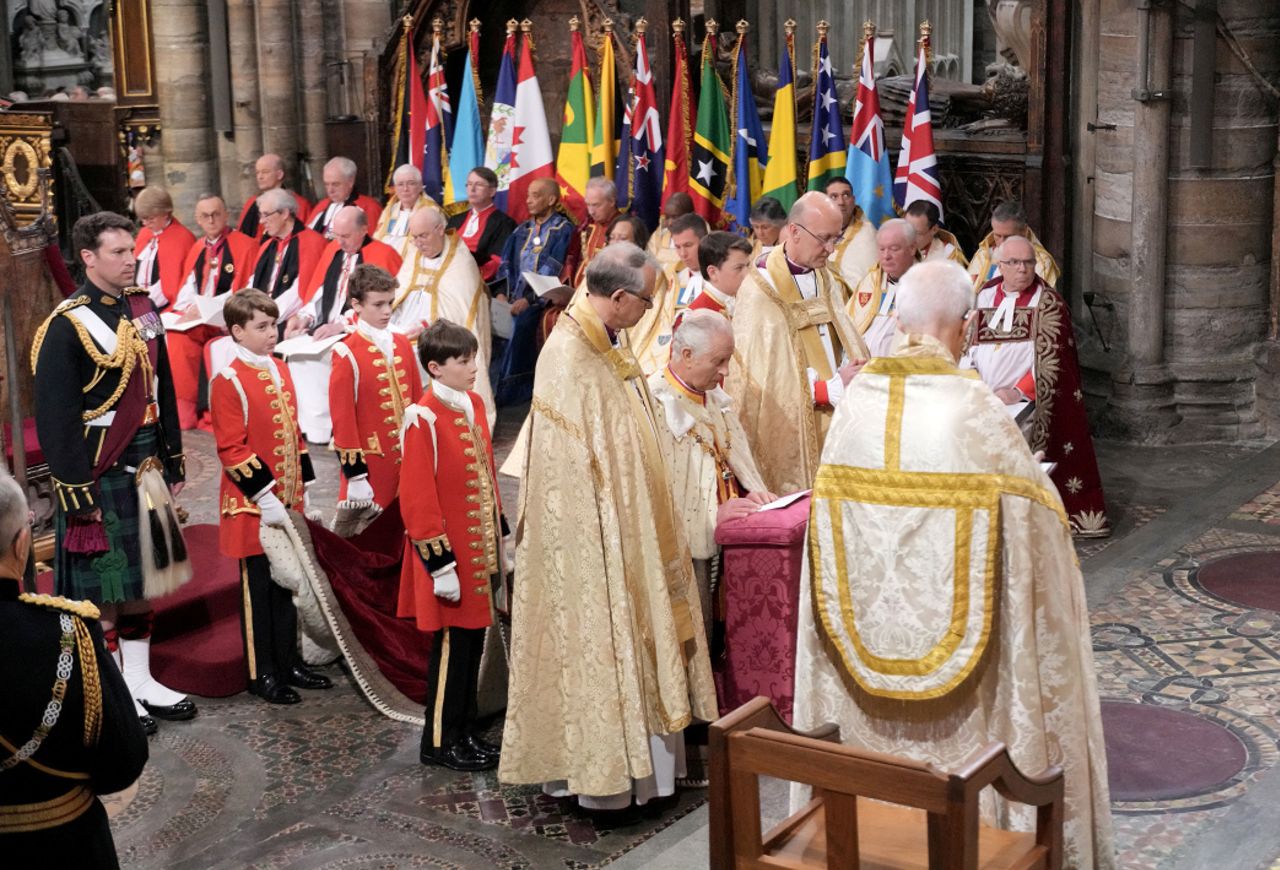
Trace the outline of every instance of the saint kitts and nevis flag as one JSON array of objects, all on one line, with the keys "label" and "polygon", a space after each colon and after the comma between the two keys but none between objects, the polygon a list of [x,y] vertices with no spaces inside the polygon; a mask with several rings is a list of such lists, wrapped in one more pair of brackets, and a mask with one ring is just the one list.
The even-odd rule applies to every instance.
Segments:
[{"label": "saint kitts and nevis flag", "polygon": [[465,200],[466,196],[465,184],[467,176],[473,168],[484,165],[484,139],[480,124],[479,95],[475,71],[479,52],[479,30],[469,32],[469,50],[465,61],[455,129],[449,148],[449,175],[452,189],[446,192],[453,198],[446,198],[442,204]]},{"label": "saint kitts and nevis flag", "polygon": [[768,160],[765,150],[765,138],[752,93],[746,53],[746,33],[739,24],[740,33],[735,53],[734,72],[734,116],[733,165],[734,189],[727,207],[728,228],[745,236],[750,228],[749,218],[753,203],[761,196],[762,172]]},{"label": "saint kitts and nevis flag", "polygon": [[508,31],[501,59],[498,79],[495,91],[485,149],[484,165],[495,172],[498,178],[498,188],[494,204],[500,211],[508,211],[508,191],[510,184],[512,148],[515,116],[516,88],[516,22],[509,21],[507,27]]},{"label": "saint kitts and nevis flag", "polygon": [[703,45],[701,65],[701,85],[690,165],[689,192],[693,200],[695,212],[704,218],[712,230],[724,226],[723,212],[730,171],[730,155],[733,139],[723,86],[715,68],[715,33],[709,31]]},{"label": "saint kitts and nevis flag", "polygon": [[564,110],[562,132],[556,163],[556,176],[562,192],[562,202],[578,223],[586,219],[584,196],[586,184],[590,176],[594,123],[594,94],[589,73],[589,64],[582,36],[576,24],[571,24],[571,72]]},{"label": "saint kitts and nevis flag", "polygon": [[813,116],[807,178],[807,188],[811,191],[824,191],[827,183],[836,178],[844,176],[846,163],[845,143],[841,121],[839,104],[832,66],[830,59],[825,28],[820,28],[817,49],[816,66],[814,72],[815,83]]},{"label": "saint kitts and nevis flag", "polygon": [[663,139],[652,70],[649,64],[644,31],[638,35],[633,83],[634,100],[631,113],[630,160],[631,210],[652,230],[658,225],[661,202],[664,161]]},{"label": "saint kitts and nevis flag", "polygon": [[665,173],[662,197],[663,207],[672,194],[678,192],[689,193],[689,163],[690,141],[693,134],[694,122],[691,88],[688,67],[688,49],[683,33],[683,22],[673,28],[673,81],[665,149],[664,169]]},{"label": "saint kitts and nevis flag", "polygon": [[793,62],[794,36],[788,32],[779,64],[778,86],[775,98],[767,160],[762,181],[763,195],[775,197],[788,211],[798,197],[798,174],[796,144],[796,111]]},{"label": "saint kitts and nevis flag", "polygon": [[943,213],[938,167],[934,149],[928,91],[928,37],[921,40],[916,67],[915,84],[907,107],[897,168],[893,183],[894,197],[897,206],[904,209],[915,201],[924,200],[933,203]]},{"label": "saint kitts and nevis flag", "polygon": [[506,213],[519,224],[529,217],[526,199],[530,183],[537,178],[554,178],[553,157],[541,93],[534,67],[534,52],[532,34],[526,30],[522,34],[513,126],[509,186]]},{"label": "saint kitts and nevis flag", "polygon": [[856,203],[860,206],[874,228],[895,215],[891,176],[874,74],[874,29],[867,29],[864,42],[847,163],[847,177],[851,185]]}]

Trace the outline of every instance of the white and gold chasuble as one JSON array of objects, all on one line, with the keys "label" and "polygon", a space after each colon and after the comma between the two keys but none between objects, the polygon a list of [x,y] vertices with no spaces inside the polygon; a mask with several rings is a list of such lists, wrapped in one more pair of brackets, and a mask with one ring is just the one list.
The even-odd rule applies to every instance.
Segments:
[{"label": "white and gold chasuble", "polygon": [[[799,729],[837,722],[844,743],[954,769],[990,740],[1004,741],[1018,769],[1033,776],[1053,764],[1065,768],[1066,867],[1114,867],[1104,747],[1083,585],[1061,500],[998,398],[971,373],[959,370],[945,348],[929,336],[899,335],[893,356],[874,359],[855,377],[835,413],[815,481],[805,562],[810,595],[802,595],[798,627],[794,723]],[[982,800],[984,822],[1017,830],[1034,830],[1035,810],[987,793]]]}]

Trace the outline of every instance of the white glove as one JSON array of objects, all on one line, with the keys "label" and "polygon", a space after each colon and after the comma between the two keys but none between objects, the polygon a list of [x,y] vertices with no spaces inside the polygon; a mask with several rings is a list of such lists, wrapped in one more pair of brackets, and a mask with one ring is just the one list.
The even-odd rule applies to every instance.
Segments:
[{"label": "white glove", "polygon": [[502,539],[503,555],[503,559],[505,566],[508,571],[514,570],[516,557],[516,543],[514,537],[514,533],[510,533]]},{"label": "white glove", "polygon": [[258,497],[256,502],[261,512],[261,521],[268,526],[277,527],[285,527],[289,520],[287,510],[278,497],[269,490]]},{"label": "white glove", "polygon": [[454,567],[448,567],[433,575],[434,594],[438,597],[450,602],[458,602],[460,598],[460,582]]},{"label": "white glove", "polygon": [[367,475],[361,475],[347,481],[346,499],[350,501],[365,502],[372,502],[374,498],[374,492],[368,480]]}]

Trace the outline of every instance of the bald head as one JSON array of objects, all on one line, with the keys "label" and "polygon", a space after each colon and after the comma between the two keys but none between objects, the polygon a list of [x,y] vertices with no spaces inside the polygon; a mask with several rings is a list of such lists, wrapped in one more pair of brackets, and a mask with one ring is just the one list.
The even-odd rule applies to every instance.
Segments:
[{"label": "bald head", "polygon": [[1025,237],[1014,235],[1004,240],[996,250],[995,254],[998,267],[1004,283],[1004,291],[1009,294],[1020,293],[1030,287],[1036,276],[1036,254],[1033,245]]},{"label": "bald head", "polygon": [[439,256],[444,246],[445,231],[447,220],[442,209],[430,207],[416,210],[409,219],[408,231],[415,248],[424,256],[430,259]]},{"label": "bald head", "polygon": [[782,240],[786,256],[798,265],[809,268],[818,268],[826,264],[827,260],[840,236],[843,226],[843,217],[839,207],[822,192],[812,191],[801,196],[792,207],[788,217],[788,225],[783,229]]},{"label": "bald head", "polygon": [[355,253],[361,249],[368,227],[368,219],[363,210],[355,206],[346,206],[338,210],[333,220],[331,227],[333,238],[339,242],[344,252],[349,253]]},{"label": "bald head", "polygon": [[707,310],[689,310],[683,316],[673,336],[670,363],[671,370],[682,381],[697,390],[709,390],[715,388],[727,374],[729,363],[733,356],[734,338],[732,325],[721,313]]},{"label": "bald head", "polygon": [[878,261],[883,271],[893,280],[901,278],[914,263],[916,251],[916,234],[913,226],[907,220],[894,218],[885,222],[877,231],[877,239]]},{"label": "bald head", "polygon": [[541,221],[547,218],[554,209],[560,198],[560,190],[556,181],[550,178],[537,178],[531,182],[526,195],[526,205],[529,215],[536,221]]},{"label": "bald head", "polygon": [[687,193],[680,190],[671,194],[662,208],[662,215],[669,220],[694,212],[693,198]]},{"label": "bald head", "polygon": [[265,191],[281,187],[285,176],[285,167],[284,162],[280,156],[273,153],[265,153],[255,161],[255,178],[259,191]]}]

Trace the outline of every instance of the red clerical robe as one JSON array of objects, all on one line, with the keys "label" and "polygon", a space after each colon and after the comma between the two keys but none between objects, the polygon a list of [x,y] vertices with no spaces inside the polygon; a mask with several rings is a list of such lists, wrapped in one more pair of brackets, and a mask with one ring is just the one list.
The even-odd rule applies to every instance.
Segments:
[{"label": "red clerical robe", "polygon": [[280,308],[279,315],[281,321],[287,320],[301,305],[300,294],[308,282],[327,244],[322,236],[295,221],[293,230],[286,238],[266,237],[259,248],[253,270],[251,285],[271,295]]},{"label": "red clerical robe", "polygon": [[[306,225],[311,229],[323,234],[327,231],[337,209],[330,211],[330,206],[335,204],[330,200],[325,198],[317,202],[306,217]],[[353,205],[363,209],[368,219],[368,232],[372,232],[377,225],[381,215],[382,207],[377,201],[366,195],[353,193],[343,205]]]},{"label": "red clerical robe", "polygon": [[260,509],[251,499],[269,485],[287,508],[302,509],[305,481],[311,477],[309,456],[297,419],[296,395],[287,366],[272,360],[280,386],[267,369],[253,366],[238,358],[210,381],[210,403],[217,450],[223,469],[219,491],[220,547],[223,554],[236,559],[264,553],[259,542]]},{"label": "red clerical robe", "polygon": [[608,222],[602,223],[588,221],[578,227],[579,249],[579,257],[573,277],[573,287],[581,285],[585,277],[585,269],[595,254],[607,244],[608,238],[609,224],[612,218]]},{"label": "red clerical robe", "polygon": [[153,234],[151,230],[144,226],[136,237],[134,253],[138,263],[137,284],[148,289],[158,282],[168,305],[176,300],[185,275],[184,262],[189,250],[196,240],[195,235],[175,218],[158,234]]},{"label": "red clerical robe", "polygon": [[412,344],[406,336],[386,331],[393,344],[391,358],[357,324],[357,329],[334,347],[329,385],[329,404],[333,430],[333,442],[342,466],[338,500],[347,499],[348,479],[367,473],[377,504],[385,509],[394,501],[398,493],[402,458],[400,436],[405,410],[423,390]]},{"label": "red clerical robe", "polygon": [[[243,289],[250,280],[257,247],[253,239],[232,229],[224,233],[215,244],[203,238],[191,246],[183,263],[184,281],[172,308],[180,312],[190,306],[196,297],[212,297]],[[205,345],[226,333],[221,327],[202,325],[183,331],[166,331],[166,337],[181,428],[190,429],[197,425],[196,407],[198,398],[200,366]]]},{"label": "red clerical robe", "polygon": [[[341,310],[346,300],[345,286],[338,287],[339,270],[331,269],[337,256],[340,264],[342,249],[340,243],[335,240],[328,243],[306,282],[302,287],[300,297],[302,304],[307,304],[325,288],[326,281],[330,282],[337,310]],[[397,275],[402,265],[401,258],[393,248],[366,235],[359,254],[357,263],[367,263],[379,266],[388,271],[393,277]],[[325,322],[325,318],[317,318],[317,322]]]},{"label": "red clerical robe", "polygon": [[[258,196],[267,191],[260,191],[259,194],[247,200],[243,207],[237,226],[238,231],[260,242],[266,232],[257,203]],[[311,205],[307,199],[296,192],[290,191],[297,204],[297,216],[300,221],[311,212]]]},{"label": "red clerical robe", "polygon": [[[403,477],[413,483],[401,492],[400,505],[406,532],[397,615],[414,618],[419,629],[433,632],[443,627],[482,628],[492,624],[490,576],[499,571],[501,539],[504,529],[490,435],[483,401],[472,391],[464,395],[471,404],[471,421],[463,410],[443,400],[433,389],[428,389],[416,405],[410,406],[405,415]],[[459,577],[462,598],[457,602],[447,602],[435,596],[432,573],[453,566]]]},{"label": "red clerical robe", "polygon": [[983,286],[977,297],[978,331],[966,358],[992,390],[1014,387],[1035,403],[1029,423],[1024,425],[1032,451],[1044,451],[1044,461],[1058,463],[1051,476],[1061,496],[1074,534],[1084,537],[1100,537],[1110,534],[1100,476],[1085,407],[1071,317],[1063,298],[1041,278],[1014,298],[1004,293],[1002,277],[996,277]]}]

